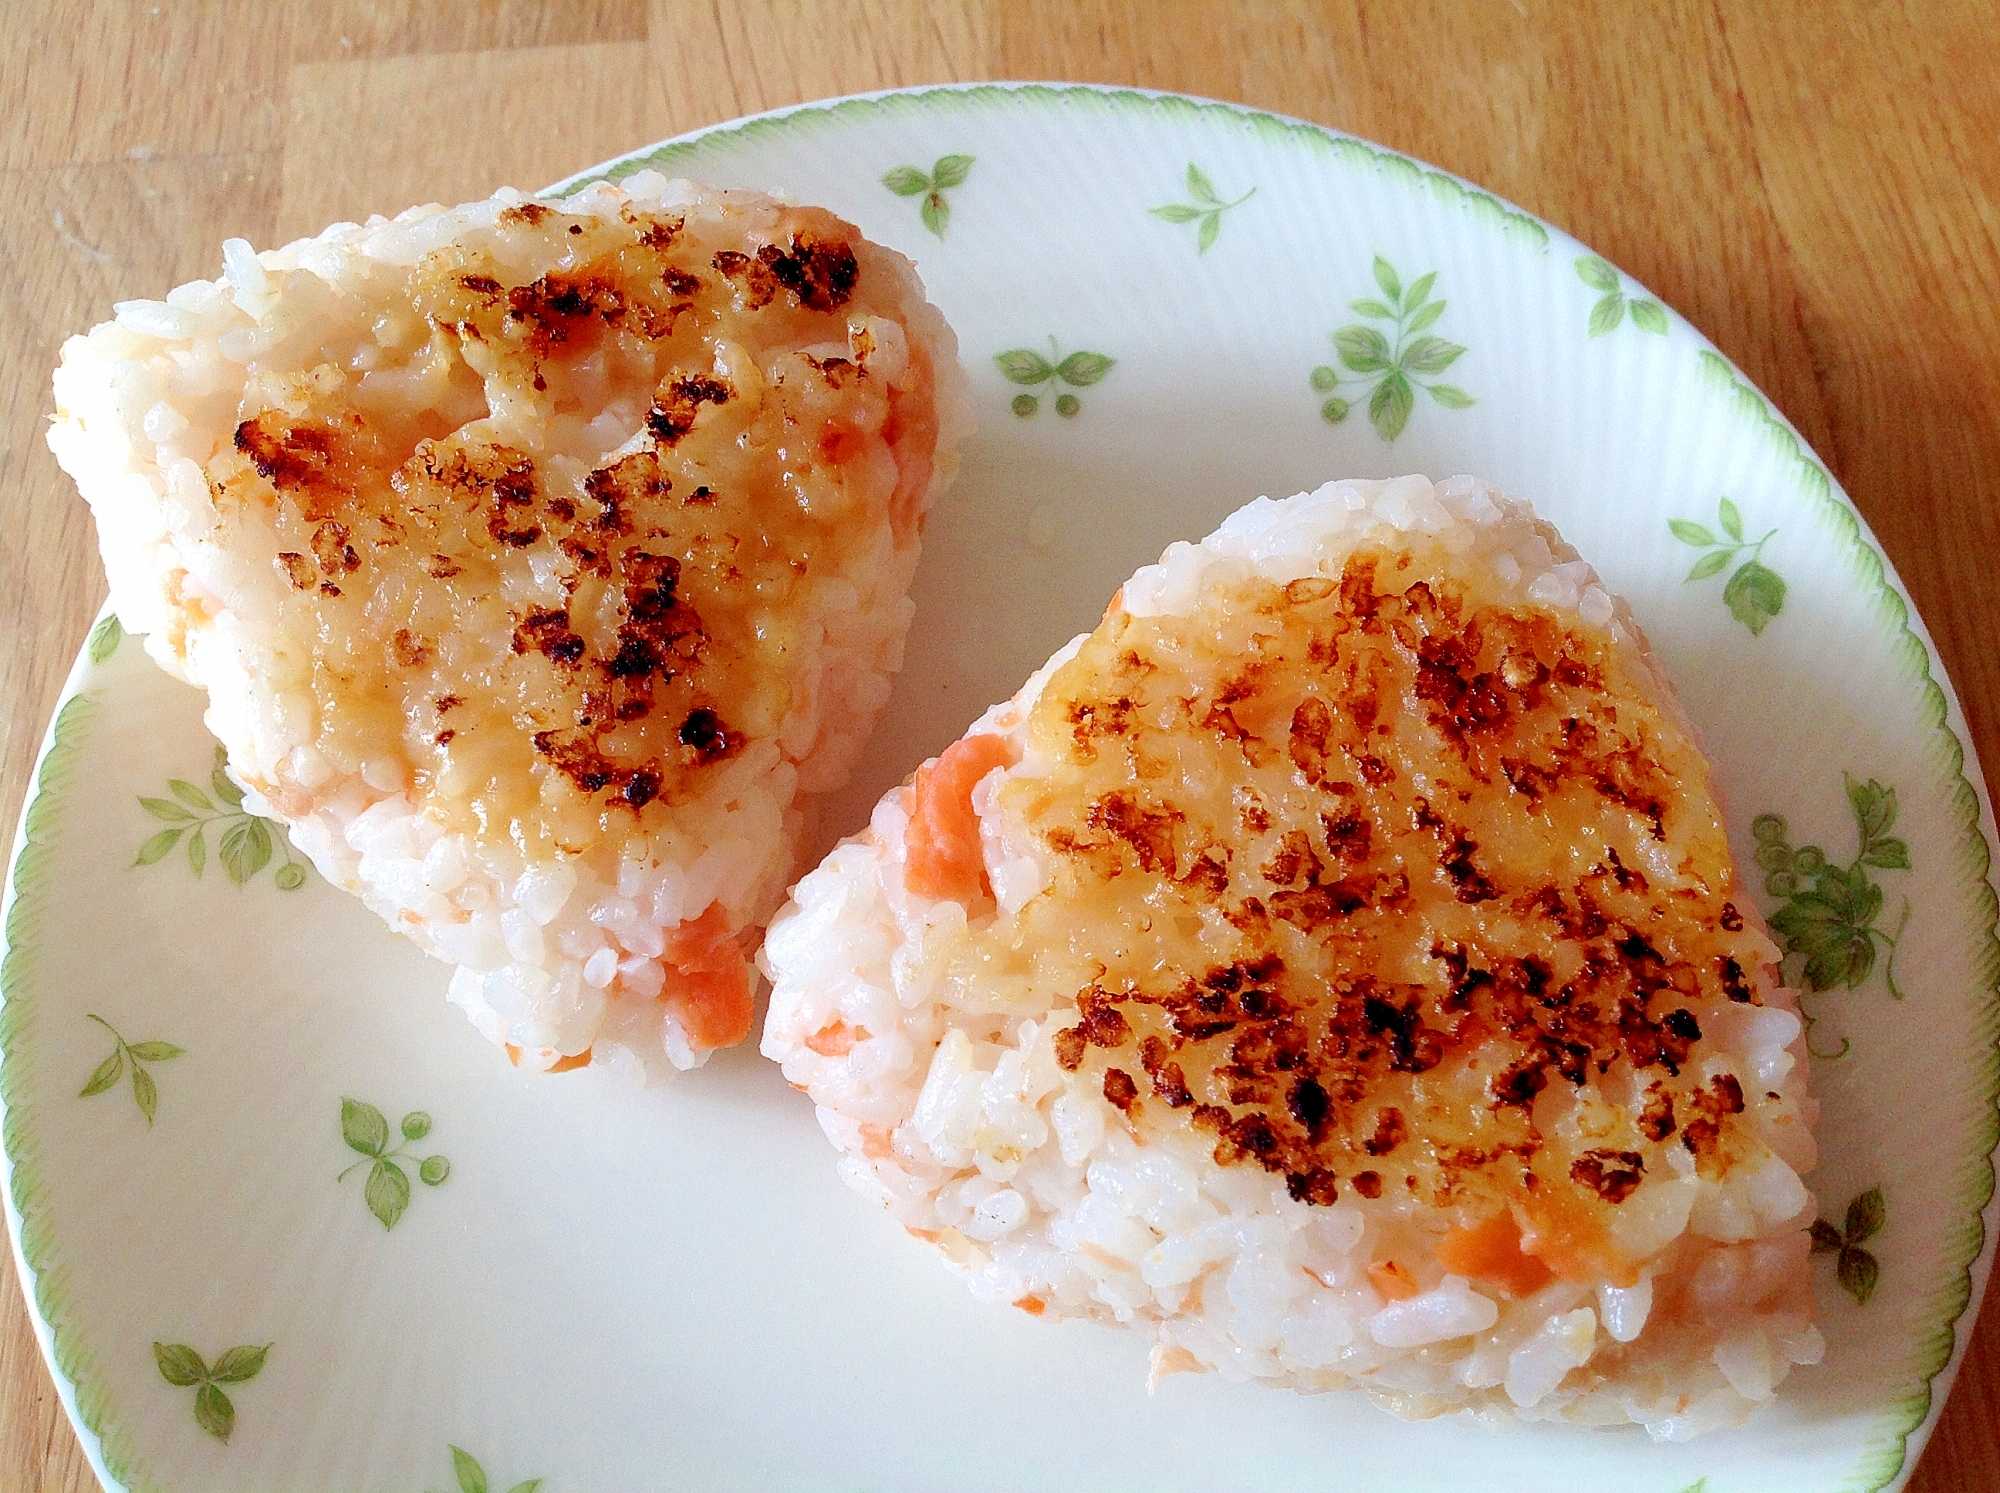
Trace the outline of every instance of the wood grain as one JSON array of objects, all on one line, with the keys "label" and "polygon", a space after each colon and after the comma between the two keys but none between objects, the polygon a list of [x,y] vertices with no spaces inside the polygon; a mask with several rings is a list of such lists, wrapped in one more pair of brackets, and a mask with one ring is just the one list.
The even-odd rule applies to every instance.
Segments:
[{"label": "wood grain", "polygon": [[[161,6],[99,2],[10,6],[8,48],[0,50],[0,420],[0,818],[13,825],[54,696],[103,591],[88,516],[41,443],[50,370],[62,337],[108,315],[111,302],[217,272],[223,236],[273,243],[340,218],[539,183],[645,141],[744,113],[843,92],[952,80],[1051,77],[1181,90],[1248,103],[1354,131],[1458,172],[1572,230],[1681,310],[1779,402],[1858,502],[1923,611],[1985,760],[2000,761],[2000,98],[1990,0],[1833,0],[1808,8],[1735,0],[1327,0],[945,0],[575,0],[218,0]],[[0,1282],[0,1493],[94,1486],[33,1341],[10,1261]],[[2000,1305],[1983,1313],[1952,1401],[1911,1486],[1918,1493],[2000,1493]]]},{"label": "wood grain", "polygon": [[[298,65],[292,70],[277,237],[282,241],[317,232],[331,222],[394,213],[416,202],[452,204],[487,196],[503,185],[540,186],[653,138],[649,56],[643,40],[479,52],[444,52]],[[519,139],[513,121],[537,100],[588,97],[592,107],[561,129]],[[354,134],[351,120],[398,118],[399,131]],[[428,142],[424,150],[409,150],[410,139]]]}]

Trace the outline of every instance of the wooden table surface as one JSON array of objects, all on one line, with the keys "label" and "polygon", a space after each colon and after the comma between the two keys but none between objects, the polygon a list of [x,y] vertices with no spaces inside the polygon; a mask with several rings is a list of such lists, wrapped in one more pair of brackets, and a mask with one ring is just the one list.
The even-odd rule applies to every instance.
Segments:
[{"label": "wooden table surface", "polygon": [[[1683,312],[1776,400],[1857,501],[1927,619],[1985,762],[2000,763],[2000,72],[1992,68],[1993,0],[1712,0],[1651,4],[1630,0],[1158,0],[812,0],[265,0],[47,5],[14,0],[0,71],[0,638],[0,820],[12,827],[57,689],[104,594],[89,515],[41,441],[60,339],[109,315],[111,303],[218,273],[224,236],[269,246],[343,218],[540,184],[642,143],[745,113],[841,93],[952,80],[1069,79],[1187,91],[1288,113],[1357,133],[1450,169],[1574,232]],[[10,1258],[0,1269],[0,1493],[94,1486],[32,1337]],[[1943,1419],[1910,1486],[1922,1493],[2000,1493],[2000,1299],[1987,1307]]]}]

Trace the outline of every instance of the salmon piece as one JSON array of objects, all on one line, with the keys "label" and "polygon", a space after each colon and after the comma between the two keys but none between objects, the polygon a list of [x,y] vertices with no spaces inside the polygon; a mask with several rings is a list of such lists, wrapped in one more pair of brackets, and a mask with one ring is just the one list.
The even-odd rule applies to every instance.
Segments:
[{"label": "salmon piece", "polygon": [[807,1047],[823,1056],[834,1057],[844,1056],[850,1052],[857,1041],[865,1040],[868,1034],[865,1028],[850,1027],[843,1021],[834,1021],[807,1039]]},{"label": "salmon piece", "polygon": [[907,860],[906,883],[912,892],[936,899],[969,903],[990,892],[985,870],[978,821],[971,804],[972,789],[992,770],[1012,765],[1015,757],[1011,744],[1001,735],[974,735],[954,743],[934,761],[918,769],[914,779],[909,823],[905,840]]},{"label": "salmon piece", "polygon": [[666,986],[664,998],[687,1032],[692,1046],[699,1051],[735,1045],[748,1035],[754,1008],[752,976],[741,947],[741,935],[730,928],[727,913],[713,904],[699,918],[676,929],[669,935],[665,959],[677,977]]},{"label": "salmon piece", "polygon": [[1633,1286],[1639,1278],[1638,1264],[1615,1247],[1600,1200],[1590,1194],[1551,1189],[1546,1196],[1536,1195],[1517,1205],[1521,1250],[1558,1279],[1584,1283],[1606,1282],[1624,1289]]},{"label": "salmon piece", "polygon": [[893,1155],[892,1133],[886,1126],[863,1124],[859,1128],[862,1145],[862,1154],[870,1159],[877,1160],[887,1159]]},{"label": "salmon piece", "polygon": [[1530,1295],[1554,1278],[1548,1264],[1524,1252],[1520,1227],[1509,1214],[1499,1214],[1472,1226],[1453,1229],[1436,1245],[1435,1258],[1448,1272],[1496,1285],[1513,1297]]}]

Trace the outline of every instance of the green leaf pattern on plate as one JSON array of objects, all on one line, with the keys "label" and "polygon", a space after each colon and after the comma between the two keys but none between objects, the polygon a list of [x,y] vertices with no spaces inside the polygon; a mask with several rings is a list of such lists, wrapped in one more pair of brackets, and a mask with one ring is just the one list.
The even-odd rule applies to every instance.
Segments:
[{"label": "green leaf pattern on plate", "polygon": [[1351,411],[1353,401],[1338,391],[1351,384],[1368,393],[1368,417],[1382,439],[1392,442],[1404,430],[1415,406],[1415,391],[1420,388],[1445,409],[1464,409],[1475,403],[1475,398],[1454,384],[1424,381],[1446,371],[1468,349],[1429,332],[1445,312],[1447,301],[1429,299],[1438,273],[1427,272],[1405,287],[1395,267],[1378,253],[1373,260],[1373,276],[1382,298],[1364,297],[1352,301],[1349,308],[1363,317],[1390,323],[1393,335],[1364,324],[1351,324],[1331,333],[1339,363],[1316,366],[1309,376],[1310,389],[1324,397],[1319,412],[1328,423],[1342,423]]},{"label": "green leaf pattern on plate", "polygon": [[920,216],[925,226],[936,236],[942,237],[949,222],[950,208],[945,192],[960,185],[967,179],[975,158],[969,155],[951,154],[938,158],[930,172],[926,173],[913,166],[899,166],[882,176],[882,183],[899,196],[922,196]]},{"label": "green leaf pattern on plate", "polygon": [[1224,201],[1217,192],[1210,178],[1196,163],[1189,162],[1186,174],[1186,184],[1191,203],[1172,203],[1148,209],[1150,214],[1170,224],[1199,223],[1196,238],[1198,253],[1204,255],[1218,238],[1223,214],[1247,201],[1257,191],[1255,186],[1233,201]]},{"label": "green leaf pattern on plate", "polygon": [[88,658],[94,663],[102,663],[114,655],[123,640],[124,632],[117,616],[113,613],[105,616],[94,626],[88,637],[86,648]]},{"label": "green leaf pattern on plate", "polygon": [[1739,507],[1726,495],[1719,500],[1716,531],[1689,519],[1669,519],[1669,530],[1679,542],[1705,551],[1684,578],[1684,584],[1711,578],[1730,566],[1746,549],[1749,553],[1724,585],[1723,600],[1731,613],[1755,635],[1761,635],[1771,620],[1781,612],[1788,591],[1784,579],[1760,561],[1763,547],[1778,531],[1773,527],[1755,541],[1746,539]]},{"label": "green leaf pattern on plate", "polygon": [[88,1098],[106,1092],[117,1085],[129,1067],[134,1100],[150,1128],[155,1121],[158,1099],[157,1084],[145,1064],[168,1061],[183,1054],[184,1049],[172,1043],[156,1040],[129,1043],[103,1017],[86,1012],[88,1019],[104,1027],[114,1038],[114,1051],[94,1068],[78,1096]]},{"label": "green leaf pattern on plate", "polygon": [[338,1183],[364,1164],[370,1168],[363,1189],[365,1204],[386,1230],[392,1230],[410,1203],[411,1189],[408,1174],[397,1159],[416,1162],[419,1179],[427,1186],[439,1186],[450,1174],[450,1161],[440,1153],[422,1157],[405,1154],[407,1145],[425,1139],[432,1127],[431,1115],[421,1111],[409,1112],[400,1120],[400,1138],[391,1150],[388,1119],[374,1105],[343,1097],[340,1114],[341,1132],[345,1144],[363,1158],[339,1173]]},{"label": "green leaf pattern on plate", "polygon": [[1830,1253],[1836,1255],[1836,1275],[1839,1283],[1858,1304],[1865,1304],[1879,1284],[1881,1266],[1875,1254],[1861,1246],[1879,1232],[1886,1221],[1886,1205],[1881,1187],[1877,1185],[1858,1195],[1850,1201],[1841,1227],[1816,1219],[1811,1228],[1813,1254]]},{"label": "green leaf pattern on plate", "polygon": [[217,852],[228,880],[240,886],[263,870],[277,852],[283,859],[272,880],[280,890],[295,890],[305,884],[305,863],[295,859],[283,827],[243,809],[243,791],[227,776],[225,750],[217,746],[207,789],[183,779],[169,780],[169,797],[138,796],[143,811],[166,825],[142,844],[133,863],[140,866],[156,864],[182,844],[189,868],[197,878],[205,872],[209,853],[206,833],[211,826],[219,826]]},{"label": "green leaf pattern on plate", "polygon": [[195,1387],[194,1413],[197,1424],[212,1437],[227,1443],[235,1426],[235,1406],[220,1385],[245,1383],[260,1374],[271,1345],[234,1347],[221,1354],[211,1367],[195,1349],[183,1344],[168,1344],[156,1341],[152,1345],[157,1368],[167,1383],[180,1388]]},{"label": "green leaf pattern on plate", "polygon": [[[1050,354],[1045,357],[1034,349],[1018,348],[996,354],[994,360],[1003,376],[1011,383],[1030,389],[1057,389],[1066,384],[1070,389],[1091,387],[1101,381],[1116,362],[1105,354],[1079,350],[1062,356],[1056,338],[1049,337]],[[1025,392],[1013,396],[1010,407],[1016,416],[1024,419],[1034,416],[1041,406],[1040,394]],[[1071,419],[1081,411],[1081,401],[1077,395],[1062,389],[1053,402],[1058,416]]]},{"label": "green leaf pattern on plate", "polygon": [[[450,1450],[457,1493],[495,1493],[487,1474],[479,1461],[456,1445],[450,1445]],[[524,1480],[513,1485],[506,1493],[535,1493],[544,1480],[538,1477]]]},{"label": "green leaf pattern on plate", "polygon": [[[1803,959],[1798,978],[1813,992],[1860,988],[1876,967],[1878,944],[1889,951],[1882,965],[1886,987],[1896,1000],[1905,996],[1894,976],[1895,952],[1912,910],[1906,896],[1893,932],[1874,926],[1884,906],[1884,893],[1870,872],[1912,869],[1908,842],[1891,834],[1898,812],[1897,791],[1872,779],[1860,780],[1849,774],[1843,776],[1846,794],[1857,825],[1858,850],[1852,862],[1836,864],[1818,845],[1793,846],[1785,816],[1767,813],[1753,821],[1757,865],[1765,872],[1766,893],[1784,902],[1767,921],[1788,954]],[[1845,1056],[1851,1044],[1844,1040],[1837,1051],[1812,1050],[1814,1056],[1830,1061]]]},{"label": "green leaf pattern on plate", "polygon": [[1606,335],[1622,324],[1628,312],[1634,325],[1645,332],[1663,336],[1668,333],[1668,320],[1664,307],[1658,302],[1650,299],[1630,297],[1623,291],[1620,274],[1609,262],[1596,255],[1586,254],[1575,260],[1575,271],[1584,284],[1602,293],[1590,312],[1587,332],[1592,338]]}]

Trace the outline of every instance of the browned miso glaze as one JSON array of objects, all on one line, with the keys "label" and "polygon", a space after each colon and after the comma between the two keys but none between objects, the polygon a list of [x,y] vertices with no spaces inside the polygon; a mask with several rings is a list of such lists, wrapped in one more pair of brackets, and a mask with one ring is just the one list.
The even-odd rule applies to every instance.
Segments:
[{"label": "browned miso glaze", "polygon": [[1621,1203],[1679,1147],[1710,1177],[1731,1167],[1744,1108],[1776,1101],[1725,1073],[1704,1074],[1695,1047],[1711,1012],[1757,998],[1750,974],[1763,946],[1732,905],[1732,863],[1699,753],[1610,636],[1553,607],[1493,601],[1444,562],[1364,548],[1333,578],[1237,583],[1189,617],[1136,618],[1115,607],[1033,707],[1030,740],[1052,770],[1006,784],[1002,800],[1055,854],[1054,884],[993,930],[1012,952],[1072,980],[1081,1016],[1054,1033],[1057,1062],[1096,1085],[1140,1136],[1179,1127],[1202,1135],[1219,1163],[1268,1168],[1307,1204],[1402,1194],[1469,1220],[1519,1206],[1542,1233],[1541,1255],[1561,1274],[1626,1273],[1605,1240]]},{"label": "browned miso glaze", "polygon": [[[316,750],[339,771],[364,772],[377,787],[405,786],[448,825],[575,851],[607,832],[648,830],[749,741],[773,736],[793,703],[783,675],[800,599],[813,584],[865,564],[873,548],[912,538],[929,478],[937,425],[919,339],[902,351],[922,372],[895,390],[872,366],[879,316],[898,317],[898,292],[851,227],[815,208],[767,210],[750,236],[631,209],[611,220],[522,203],[491,227],[404,270],[382,269],[372,332],[309,370],[257,372],[233,444],[208,471],[224,533],[274,535],[290,635],[312,638],[310,655],[273,659],[277,682],[307,685],[318,710]],[[305,790],[279,782],[272,795],[289,812],[307,808]],[[610,456],[643,430],[638,449]]]}]

